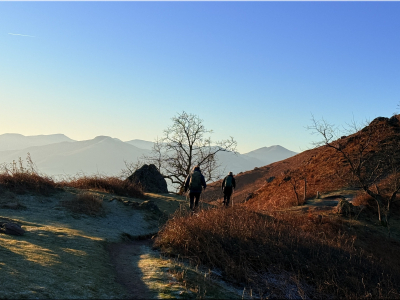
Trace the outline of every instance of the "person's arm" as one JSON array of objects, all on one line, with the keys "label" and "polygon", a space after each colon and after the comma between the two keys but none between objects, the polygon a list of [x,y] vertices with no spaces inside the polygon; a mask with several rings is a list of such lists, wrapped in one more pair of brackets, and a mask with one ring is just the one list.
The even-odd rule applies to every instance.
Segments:
[{"label": "person's arm", "polygon": [[207,186],[206,183],[205,179],[203,175],[201,175],[202,185],[205,190]]},{"label": "person's arm", "polygon": [[236,184],[234,176],[232,179],[232,185],[235,190],[236,188]]},{"label": "person's arm", "polygon": [[189,174],[186,179],[185,182],[184,191],[186,192],[188,188],[190,180],[190,174]]},{"label": "person's arm", "polygon": [[226,177],[225,177],[222,182],[221,187],[222,191],[224,189]]}]

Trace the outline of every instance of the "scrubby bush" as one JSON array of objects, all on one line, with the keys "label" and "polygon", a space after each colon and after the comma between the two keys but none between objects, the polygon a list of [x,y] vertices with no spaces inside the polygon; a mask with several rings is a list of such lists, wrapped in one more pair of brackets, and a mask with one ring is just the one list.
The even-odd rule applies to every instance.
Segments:
[{"label": "scrubby bush", "polygon": [[354,197],[352,201],[353,205],[358,206],[362,205],[365,206],[369,206],[374,205],[374,200],[371,196],[364,192],[360,192]]},{"label": "scrubby bush", "polygon": [[270,272],[278,273],[289,272],[300,281],[314,287],[308,296],[318,298],[326,296],[358,298],[363,297],[400,297],[398,286],[392,283],[398,281],[398,274],[390,273],[390,269],[383,266],[378,260],[354,247],[354,237],[344,234],[342,226],[338,223],[318,219],[316,223],[306,215],[298,215],[286,213],[282,215],[277,214],[273,217],[260,214],[242,207],[204,210],[193,216],[179,212],[174,215],[161,230],[154,244],[166,253],[173,253],[190,258],[193,262],[221,270],[226,277],[251,287],[268,291],[268,285],[263,274]]},{"label": "scrubby bush", "polygon": [[92,176],[85,176],[74,178],[60,182],[59,185],[65,187],[72,187],[80,189],[91,189],[104,192],[111,193],[122,196],[134,197],[135,198],[146,199],[146,198],[141,187],[130,182],[126,180],[123,180],[117,177],[110,177],[98,175],[94,175]]}]

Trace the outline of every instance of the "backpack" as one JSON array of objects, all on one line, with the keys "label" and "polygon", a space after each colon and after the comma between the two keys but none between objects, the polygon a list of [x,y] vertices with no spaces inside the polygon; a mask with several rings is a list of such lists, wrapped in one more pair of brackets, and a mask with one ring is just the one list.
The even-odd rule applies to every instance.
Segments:
[{"label": "backpack", "polygon": [[202,189],[201,182],[201,173],[199,171],[195,171],[190,174],[189,190],[200,190]]},{"label": "backpack", "polygon": [[231,176],[227,176],[225,179],[225,187],[232,187],[232,181],[233,177]]},{"label": "backpack", "polygon": [[25,232],[25,230],[21,228],[21,226],[17,224],[13,223],[4,223],[2,227],[0,228],[0,232],[2,232],[6,234],[14,235],[18,235],[20,236],[24,234]]}]

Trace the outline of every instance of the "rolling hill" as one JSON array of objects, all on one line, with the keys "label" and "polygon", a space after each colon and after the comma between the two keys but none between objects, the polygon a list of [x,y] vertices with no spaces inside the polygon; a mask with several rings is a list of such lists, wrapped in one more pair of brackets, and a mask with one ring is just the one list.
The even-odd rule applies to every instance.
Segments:
[{"label": "rolling hill", "polygon": [[[270,207],[286,207],[294,205],[296,200],[290,181],[283,180],[291,172],[292,178],[297,177],[297,190],[303,199],[304,187],[304,178],[307,178],[307,193],[306,198],[315,198],[317,192],[324,193],[340,189],[349,186],[349,166],[340,154],[332,148],[326,146],[322,146],[298,154],[289,158],[249,171],[236,175],[237,189],[234,195],[235,202],[247,202],[247,206],[256,206],[260,209]],[[369,125],[358,132],[348,136],[341,137],[340,141],[346,151],[353,159],[360,154],[360,141],[368,140],[368,132],[374,132],[375,139],[370,141],[365,155],[369,160],[368,164],[372,166],[383,156],[379,154],[379,149],[391,147],[394,149],[390,155],[400,164],[400,115],[389,118],[379,117],[372,121]],[[206,201],[211,202],[222,197],[219,181],[208,187],[203,196]],[[392,173],[389,167],[386,171],[388,177]],[[362,168],[368,168],[367,163]],[[384,184],[384,178],[381,183]]]}]

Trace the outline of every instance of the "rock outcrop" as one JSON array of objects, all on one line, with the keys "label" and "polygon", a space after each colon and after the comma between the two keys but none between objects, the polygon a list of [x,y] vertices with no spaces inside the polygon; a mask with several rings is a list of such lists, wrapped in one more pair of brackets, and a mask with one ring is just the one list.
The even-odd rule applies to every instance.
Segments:
[{"label": "rock outcrop", "polygon": [[353,204],[348,201],[347,200],[342,198],[343,199],[340,199],[336,207],[336,212],[339,214],[346,216],[354,215],[354,208]]},{"label": "rock outcrop", "polygon": [[144,192],[157,193],[168,193],[167,185],[166,181],[153,163],[149,165],[145,164],[126,179],[131,182],[142,186]]}]

